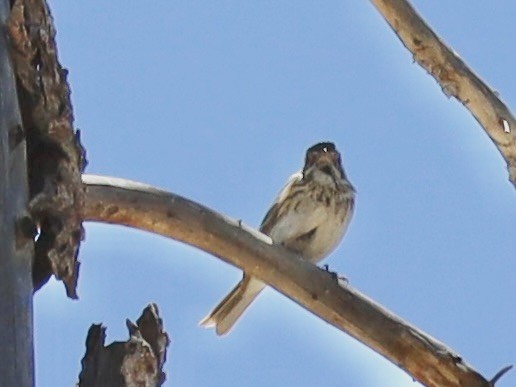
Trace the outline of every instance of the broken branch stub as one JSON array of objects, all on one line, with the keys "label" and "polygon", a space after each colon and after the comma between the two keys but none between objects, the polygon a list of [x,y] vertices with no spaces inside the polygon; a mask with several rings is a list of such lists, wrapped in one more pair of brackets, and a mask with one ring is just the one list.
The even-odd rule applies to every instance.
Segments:
[{"label": "broken branch stub", "polygon": [[129,339],[125,342],[114,342],[105,347],[105,332],[106,328],[99,324],[93,324],[89,329],[86,341],[86,353],[81,362],[82,368],[79,378],[78,387],[127,387],[131,386],[148,387],[155,387],[163,385],[166,377],[162,369],[166,358],[166,351],[170,341],[168,335],[163,329],[163,325],[156,304],[151,304],[144,309],[136,324],[126,319],[126,324],[129,331]]}]

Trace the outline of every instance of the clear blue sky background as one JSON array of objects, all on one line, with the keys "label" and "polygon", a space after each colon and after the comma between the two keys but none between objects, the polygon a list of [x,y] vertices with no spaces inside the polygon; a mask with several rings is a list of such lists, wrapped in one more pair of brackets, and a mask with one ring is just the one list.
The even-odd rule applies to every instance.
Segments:
[{"label": "clear blue sky background", "polygon": [[[477,123],[460,104],[445,97],[433,79],[417,66],[369,1],[148,1],[144,2],[52,0],[62,64],[69,69],[76,120],[89,154],[88,173],[118,176],[152,184],[192,199],[256,227],[288,176],[301,167],[305,149],[319,140],[333,140],[342,151],[345,168],[358,191],[357,210],[346,238],[326,262],[349,279],[351,285],[448,345],[483,374],[490,377],[505,364],[516,363],[516,287],[515,190],[508,182],[504,161]],[[196,324],[240,278],[240,271],[196,249],[160,237],[120,227],[88,224],[80,255],[79,302],[66,299],[62,285],[53,281],[35,296],[36,376],[40,387],[73,386],[79,371],[89,324],[103,322],[108,328],[108,341],[126,339],[125,318],[135,319],[149,302],[157,302],[172,341],[166,367],[168,386],[311,386],[400,387],[416,385],[409,376],[372,351],[270,289],[263,293],[228,337],[220,338]],[[515,1],[479,2],[460,0],[445,3],[416,0],[415,5],[437,32],[516,110],[516,53],[514,49]],[[500,381],[500,387],[516,386],[516,370]]]}]

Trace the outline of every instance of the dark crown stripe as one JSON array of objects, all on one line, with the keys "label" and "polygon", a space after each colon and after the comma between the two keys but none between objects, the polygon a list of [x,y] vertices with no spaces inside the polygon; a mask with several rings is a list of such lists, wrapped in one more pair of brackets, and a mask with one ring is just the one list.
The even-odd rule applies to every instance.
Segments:
[{"label": "dark crown stripe", "polygon": [[331,142],[322,142],[314,145],[307,150],[307,152],[318,151],[324,150],[326,147],[327,151],[335,151],[335,144]]}]

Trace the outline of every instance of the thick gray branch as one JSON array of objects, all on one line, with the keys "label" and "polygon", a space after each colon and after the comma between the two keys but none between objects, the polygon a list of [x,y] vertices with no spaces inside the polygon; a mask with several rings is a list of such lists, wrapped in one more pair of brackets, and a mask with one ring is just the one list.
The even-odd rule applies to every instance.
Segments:
[{"label": "thick gray branch", "polygon": [[451,49],[440,39],[417,13],[407,0],[370,0],[382,15],[408,50],[413,54],[414,60],[432,75],[441,86],[444,93],[448,96],[453,96],[467,108],[479,123],[494,143],[507,163],[510,180],[516,188],[516,120],[510,111],[493,90],[478,77],[455,52]]},{"label": "thick gray branch", "polygon": [[165,236],[199,248],[259,278],[324,320],[354,337],[409,373],[413,378],[428,386],[443,387],[489,387],[489,382],[444,345],[416,328],[408,324],[337,278],[335,274],[322,270],[280,246],[272,245],[270,238],[236,220],[230,219],[188,199],[141,184],[121,179],[84,175],[83,180],[86,184],[86,206],[84,210],[85,220],[123,225],[144,230]]},{"label": "thick gray branch", "polygon": [[[32,310],[32,288],[31,269],[34,252],[33,245],[32,224],[27,211],[29,196],[27,176],[27,163],[25,134],[20,114],[14,71],[8,53],[8,43],[5,33],[1,33],[0,38],[0,386],[30,387],[34,386]],[[2,0],[0,4],[0,30],[4,32],[7,17],[10,10],[10,1]]]}]

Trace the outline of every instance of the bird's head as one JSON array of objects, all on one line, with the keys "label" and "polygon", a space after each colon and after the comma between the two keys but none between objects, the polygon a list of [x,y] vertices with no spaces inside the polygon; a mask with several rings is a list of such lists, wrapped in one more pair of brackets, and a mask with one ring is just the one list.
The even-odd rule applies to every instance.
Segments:
[{"label": "bird's head", "polygon": [[342,167],[340,154],[333,143],[329,142],[322,142],[316,144],[309,148],[306,152],[305,164],[303,170],[303,176],[310,177],[320,180],[336,181],[346,178]]}]

